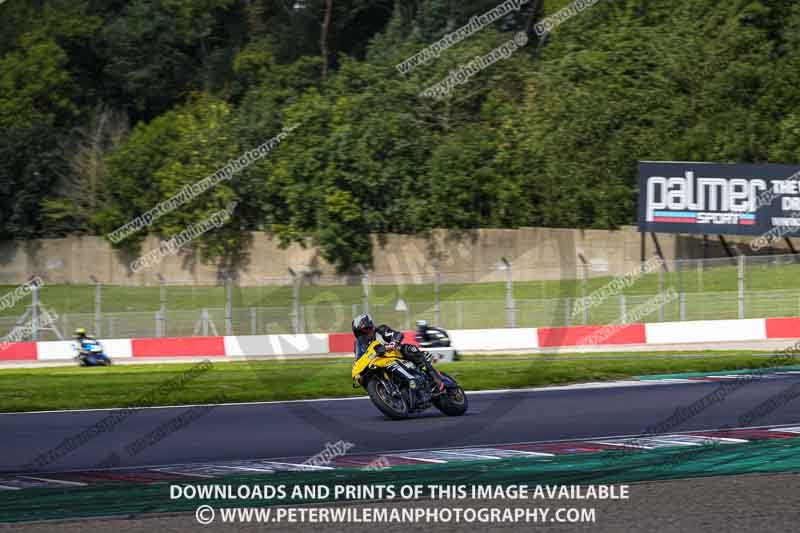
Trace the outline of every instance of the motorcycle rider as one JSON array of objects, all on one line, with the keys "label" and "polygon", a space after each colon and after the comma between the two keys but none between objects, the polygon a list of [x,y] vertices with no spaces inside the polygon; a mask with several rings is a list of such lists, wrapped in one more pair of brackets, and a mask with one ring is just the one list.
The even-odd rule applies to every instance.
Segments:
[{"label": "motorcycle rider", "polygon": [[74,330],[74,335],[75,343],[73,347],[78,354],[78,356],[82,355],[85,353],[83,349],[83,341],[92,341],[96,340],[94,337],[87,335],[85,328],[80,327]]},{"label": "motorcycle rider", "polygon": [[366,352],[371,343],[377,339],[381,344],[376,348],[376,352],[380,354],[397,349],[405,359],[410,361],[419,367],[424,367],[435,382],[440,393],[445,387],[440,375],[422,351],[415,345],[402,343],[403,333],[394,330],[384,324],[376,328],[370,314],[363,314],[356,317],[351,324],[355,338],[354,349],[356,361]]},{"label": "motorcycle rider", "polygon": [[424,348],[431,347],[436,338],[428,334],[428,325],[426,320],[416,320],[416,329],[415,336],[420,346]]},{"label": "motorcycle rider", "polygon": [[79,344],[86,340],[97,340],[93,337],[86,334],[86,329],[81,327],[82,328],[77,328],[74,332],[74,338]]}]

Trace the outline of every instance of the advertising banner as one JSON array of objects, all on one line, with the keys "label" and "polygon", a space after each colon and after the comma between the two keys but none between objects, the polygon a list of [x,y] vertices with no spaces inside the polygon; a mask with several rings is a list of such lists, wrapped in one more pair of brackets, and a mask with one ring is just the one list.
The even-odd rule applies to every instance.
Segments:
[{"label": "advertising banner", "polygon": [[639,186],[638,225],[641,232],[712,234],[760,235],[779,227],[782,236],[800,236],[800,165],[750,164],[726,164],[695,162],[639,162]]}]

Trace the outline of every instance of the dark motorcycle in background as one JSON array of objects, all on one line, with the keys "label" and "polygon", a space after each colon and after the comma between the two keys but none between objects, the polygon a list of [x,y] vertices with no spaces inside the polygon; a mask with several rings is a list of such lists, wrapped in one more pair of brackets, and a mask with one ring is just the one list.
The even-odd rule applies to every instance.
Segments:
[{"label": "dark motorcycle in background", "polygon": [[[427,351],[432,349],[437,354],[445,355],[449,353],[452,355],[452,360],[459,360],[460,356],[457,350],[453,346],[449,334],[442,328],[429,326],[425,320],[417,320],[416,324],[415,339],[419,345],[420,349]],[[451,348],[451,350],[442,350],[446,348]]]}]

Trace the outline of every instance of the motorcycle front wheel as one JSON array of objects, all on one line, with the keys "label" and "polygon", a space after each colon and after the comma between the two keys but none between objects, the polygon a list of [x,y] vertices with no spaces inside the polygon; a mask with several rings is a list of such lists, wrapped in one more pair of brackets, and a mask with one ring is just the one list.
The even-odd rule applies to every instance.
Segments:
[{"label": "motorcycle front wheel", "polygon": [[392,395],[391,390],[383,379],[377,377],[369,380],[366,387],[370,398],[377,408],[384,414],[390,418],[396,420],[407,418],[409,414],[408,407],[404,399]]},{"label": "motorcycle front wheel", "polygon": [[448,416],[461,416],[468,410],[468,402],[466,394],[461,386],[454,384],[456,386],[448,387],[442,395],[433,400],[435,407]]}]

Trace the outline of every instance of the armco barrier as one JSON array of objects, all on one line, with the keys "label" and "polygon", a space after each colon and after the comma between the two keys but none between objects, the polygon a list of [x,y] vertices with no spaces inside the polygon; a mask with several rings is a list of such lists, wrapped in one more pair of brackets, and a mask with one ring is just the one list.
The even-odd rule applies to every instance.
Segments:
[{"label": "armco barrier", "polygon": [[132,351],[133,357],[160,357],[183,356],[226,356],[225,350],[224,337],[198,337],[143,339],[132,339]]},{"label": "armco barrier", "polygon": [[268,335],[246,336],[231,336],[225,337],[224,352],[226,356],[279,355],[325,354],[329,353],[329,334],[311,334],[309,335]]},{"label": "armco barrier", "polygon": [[739,320],[702,321],[671,323],[659,323],[645,324],[647,344],[663,344],[679,342],[684,343],[694,343],[759,340],[767,339],[766,327],[765,323],[771,319],[745,319]]},{"label": "armco barrier", "polygon": [[453,345],[460,351],[469,350],[493,350],[495,346],[502,346],[502,349],[528,349],[537,348],[539,344],[536,328],[509,328],[507,329],[490,329],[456,330],[448,331]]},{"label": "armco barrier", "polygon": [[800,338],[800,318],[773,318],[769,319],[766,319],[766,332],[767,338]]},{"label": "armco barrier", "polygon": [[23,342],[21,343],[10,343],[0,348],[4,348],[0,353],[0,360],[11,361],[37,360],[37,342]]},{"label": "armco barrier", "polygon": [[618,328],[613,326],[583,326],[552,328],[538,328],[538,341],[540,347],[577,346],[591,344],[613,345],[638,344],[647,344],[644,324],[630,324]]},{"label": "armco barrier", "polygon": [[[581,326],[561,328],[535,328],[456,330],[449,331],[454,347],[463,352],[486,350],[521,350],[551,347],[597,344],[610,345],[679,344],[800,338],[800,318],[768,318],[764,319],[722,320],[637,324],[602,326]],[[329,334],[234,336],[141,339],[115,339],[101,340],[108,355],[114,358],[165,357],[231,357],[332,354],[353,352],[353,337],[351,333],[333,333]],[[73,355],[71,341],[20,342],[0,345],[0,361],[50,361],[70,359]],[[415,343],[413,332],[405,331],[404,342]]]}]

